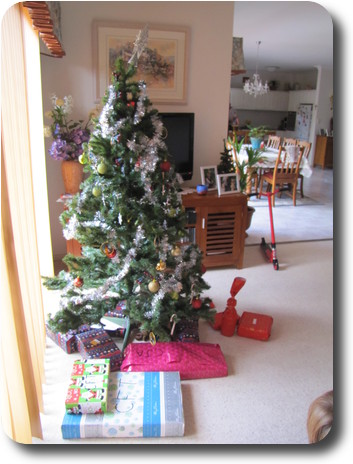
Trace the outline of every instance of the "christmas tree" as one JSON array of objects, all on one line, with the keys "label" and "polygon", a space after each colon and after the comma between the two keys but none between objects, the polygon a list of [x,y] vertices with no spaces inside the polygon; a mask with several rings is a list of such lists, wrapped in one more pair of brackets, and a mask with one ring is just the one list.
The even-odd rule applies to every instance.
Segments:
[{"label": "christmas tree", "polygon": [[226,143],[225,139],[223,140],[224,146],[224,151],[220,153],[221,157],[220,162],[217,167],[217,170],[219,174],[224,174],[231,173],[235,172],[234,162],[232,158],[232,149],[228,149]]},{"label": "christmas tree", "polygon": [[82,256],[66,255],[63,260],[69,271],[61,271],[56,277],[46,278],[44,284],[51,289],[61,289],[60,310],[48,319],[48,324],[53,330],[64,332],[84,324],[98,323],[103,315],[124,301],[126,306],[125,315],[143,331],[152,332],[158,340],[170,340],[171,323],[198,318],[213,319],[212,301],[208,298],[201,298],[202,292],[209,288],[203,277],[202,253],[196,244],[188,243],[185,227],[186,215],[181,203],[180,184],[164,140],[166,133],[157,110],[153,109],[147,95],[146,84],[142,81],[137,82],[133,80],[136,70],[136,52],[127,64],[121,57],[117,59],[111,85],[107,88],[103,101],[103,108],[81,158],[87,177],[81,185],[81,190],[68,201],[67,208],[60,217],[65,238],[78,240],[82,246]]}]

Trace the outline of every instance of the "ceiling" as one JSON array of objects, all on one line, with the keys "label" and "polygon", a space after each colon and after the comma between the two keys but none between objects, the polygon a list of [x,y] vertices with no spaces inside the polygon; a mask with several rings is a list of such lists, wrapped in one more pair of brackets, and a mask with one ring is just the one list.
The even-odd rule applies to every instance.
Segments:
[{"label": "ceiling", "polygon": [[333,65],[333,26],[331,17],[327,11],[318,3],[303,1],[235,1],[234,10],[233,37],[243,37],[243,44],[245,69],[255,70],[257,57],[257,42],[261,41],[259,52],[258,70],[264,70],[269,66],[279,66],[278,72],[288,72],[312,70],[316,66],[332,69]]}]

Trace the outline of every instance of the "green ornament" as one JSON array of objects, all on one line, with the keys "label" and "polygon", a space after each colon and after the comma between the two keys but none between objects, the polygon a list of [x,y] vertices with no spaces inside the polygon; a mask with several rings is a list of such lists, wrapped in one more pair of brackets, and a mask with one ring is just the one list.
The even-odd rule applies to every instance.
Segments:
[{"label": "green ornament", "polygon": [[106,164],[104,162],[100,162],[97,168],[97,172],[102,175],[103,175],[107,172],[108,168]]},{"label": "green ornament", "polygon": [[81,165],[82,164],[86,164],[87,162],[87,158],[86,153],[85,155],[84,153],[80,155],[78,159]]},{"label": "green ornament", "polygon": [[179,299],[179,295],[178,292],[174,291],[172,291],[170,295],[173,300],[177,301]]},{"label": "green ornament", "polygon": [[95,186],[94,188],[93,186],[92,193],[95,197],[99,197],[101,194],[101,189],[99,187]]}]

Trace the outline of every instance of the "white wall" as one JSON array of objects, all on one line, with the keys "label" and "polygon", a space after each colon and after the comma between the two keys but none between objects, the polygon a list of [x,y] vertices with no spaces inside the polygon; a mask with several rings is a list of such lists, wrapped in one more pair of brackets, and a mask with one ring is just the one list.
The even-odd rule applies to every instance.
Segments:
[{"label": "white wall", "polygon": [[[50,94],[55,93],[59,96],[72,94],[75,106],[73,118],[85,118],[94,106],[95,100],[95,86],[92,50],[92,20],[109,20],[189,26],[191,31],[189,61],[188,100],[186,105],[154,105],[161,111],[182,111],[195,113],[195,142],[194,175],[189,184],[194,185],[200,181],[200,166],[218,163],[227,131],[233,22],[233,2],[168,2],[61,2],[62,10],[62,37],[66,56],[59,60],[42,55],[43,111],[50,110]],[[63,207],[57,200],[63,190],[60,169],[60,162],[52,160],[48,155],[47,168],[53,249],[54,256],[66,255],[66,245],[58,219]],[[47,149],[51,144],[47,140]]]}]

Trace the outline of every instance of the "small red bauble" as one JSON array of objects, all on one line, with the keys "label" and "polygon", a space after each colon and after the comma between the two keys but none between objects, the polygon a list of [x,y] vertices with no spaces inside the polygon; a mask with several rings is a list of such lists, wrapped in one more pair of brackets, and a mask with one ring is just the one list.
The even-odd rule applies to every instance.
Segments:
[{"label": "small red bauble", "polygon": [[82,287],[83,283],[83,279],[80,277],[76,277],[74,280],[74,286],[80,288],[78,287]]},{"label": "small red bauble", "polygon": [[111,252],[106,253],[106,256],[111,259],[115,257],[117,252],[116,251],[114,248]]},{"label": "small red bauble", "polygon": [[202,300],[200,298],[196,297],[197,298],[193,298],[192,303],[192,307],[195,309],[200,309],[202,305]]},{"label": "small red bauble", "polygon": [[160,165],[161,171],[164,172],[169,172],[169,171],[171,167],[171,163],[168,161],[167,160],[163,161]]}]

